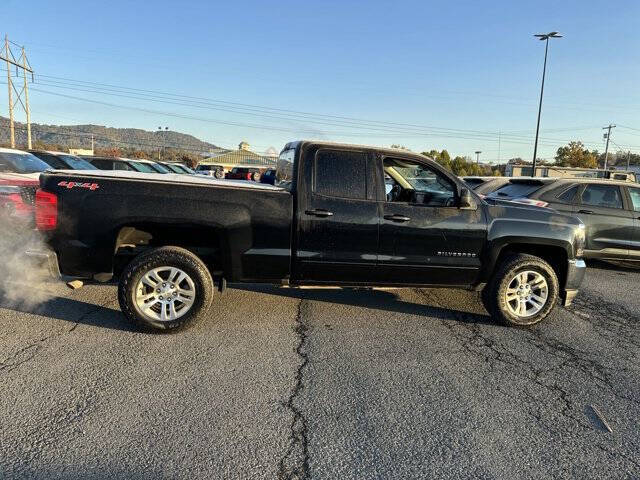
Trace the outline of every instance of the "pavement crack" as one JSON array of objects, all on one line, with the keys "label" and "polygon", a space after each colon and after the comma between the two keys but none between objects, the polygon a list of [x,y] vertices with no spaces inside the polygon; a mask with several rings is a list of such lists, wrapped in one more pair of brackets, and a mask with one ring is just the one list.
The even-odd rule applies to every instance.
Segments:
[{"label": "pavement crack", "polygon": [[307,348],[308,333],[310,328],[304,318],[303,312],[304,300],[300,299],[297,309],[294,331],[297,337],[298,341],[295,351],[300,360],[296,371],[294,385],[284,406],[290,411],[293,417],[290,425],[289,446],[279,462],[278,479],[283,480],[300,480],[308,478],[309,470],[308,435],[308,428],[306,418],[296,403],[304,388],[304,372],[308,365],[309,359]]}]

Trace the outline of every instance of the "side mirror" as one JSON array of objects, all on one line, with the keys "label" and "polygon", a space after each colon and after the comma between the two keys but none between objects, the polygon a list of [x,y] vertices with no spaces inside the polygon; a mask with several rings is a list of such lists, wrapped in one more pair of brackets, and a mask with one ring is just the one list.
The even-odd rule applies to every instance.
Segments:
[{"label": "side mirror", "polygon": [[460,191],[460,203],[459,208],[466,210],[477,210],[477,204],[474,198],[470,192],[467,188],[462,188]]}]

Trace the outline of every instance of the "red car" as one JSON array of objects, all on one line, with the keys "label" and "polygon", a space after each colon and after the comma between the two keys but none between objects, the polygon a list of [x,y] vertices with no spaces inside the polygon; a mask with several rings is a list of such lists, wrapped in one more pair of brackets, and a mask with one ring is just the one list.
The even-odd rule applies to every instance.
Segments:
[{"label": "red car", "polygon": [[257,181],[259,181],[261,176],[260,168],[242,167],[235,167],[225,175],[226,180],[227,179]]},{"label": "red car", "polygon": [[0,148],[0,225],[7,224],[12,227],[33,227],[35,223],[35,214],[34,207],[36,191],[39,185],[39,173],[50,167],[32,154],[12,149]]}]

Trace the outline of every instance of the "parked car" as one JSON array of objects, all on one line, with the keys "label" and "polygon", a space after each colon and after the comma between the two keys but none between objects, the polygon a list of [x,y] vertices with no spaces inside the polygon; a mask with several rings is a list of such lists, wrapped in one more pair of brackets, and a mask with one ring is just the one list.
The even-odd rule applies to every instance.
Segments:
[{"label": "parked car", "polygon": [[502,177],[486,176],[466,176],[461,179],[474,190],[481,185],[487,182],[497,178],[501,178]]},{"label": "parked car", "polygon": [[29,150],[29,152],[39,158],[54,169],[92,170],[96,169],[96,167],[92,165],[84,159],[78,156],[62,152],[38,150]]},{"label": "parked car", "polygon": [[110,170],[133,171],[145,173],[169,173],[169,170],[162,166],[148,160],[133,159],[114,157],[84,156],[82,158],[100,170]]},{"label": "parked car", "polygon": [[[438,286],[481,290],[483,300],[492,316],[508,325],[527,326],[539,322],[548,315],[559,299],[568,306],[576,295],[584,275],[584,225],[574,217],[546,209],[497,200],[483,201],[455,176],[426,157],[406,151],[308,141],[288,143],[279,156],[276,186],[246,182],[206,182],[184,175],[170,185],[159,178],[130,175],[111,176],[105,172],[47,172],[42,175],[37,204],[39,227],[48,238],[49,250],[41,253],[66,276],[101,279],[119,278],[119,305],[128,319],[152,328],[169,330],[184,326],[205,315],[213,300],[214,284],[222,291],[227,282],[258,282],[294,285],[391,286],[409,287]],[[394,195],[386,198],[384,174],[392,178]],[[63,188],[70,183],[96,188]],[[412,184],[414,177],[425,181]]]},{"label": "parked car", "polygon": [[51,167],[30,153],[14,149],[0,148],[0,219],[3,227],[8,226],[12,228],[32,228],[35,224],[35,211],[34,207],[36,191],[39,185],[39,174]]},{"label": "parked car", "polygon": [[508,177],[493,177],[493,178],[475,186],[476,187],[472,187],[477,194],[484,196],[489,194],[500,188],[509,182],[512,179]]},{"label": "parked car", "polygon": [[520,197],[526,197],[530,202],[553,209],[559,212],[577,216],[586,226],[586,243],[584,257],[611,260],[622,260],[640,262],[640,185],[626,181],[602,180],[591,178],[556,178],[550,179],[531,180],[542,184],[525,186],[516,181],[514,187],[506,187],[494,193],[496,194],[507,191]]},{"label": "parked car", "polygon": [[547,185],[555,183],[559,179],[555,178],[529,177],[506,178],[503,182],[492,185],[491,192],[487,192],[489,185],[479,187],[476,191],[488,198],[493,198],[542,207],[546,207],[547,203],[536,199],[532,195]]},{"label": "parked car", "polygon": [[276,180],[276,169],[274,168],[269,168],[271,169],[267,169],[261,176],[260,179],[260,183],[263,183],[267,184],[274,185]]},{"label": "parked car", "polygon": [[221,179],[225,178],[225,174],[224,169],[221,165],[203,164],[199,164],[194,172],[199,175],[212,176],[216,178]]},{"label": "parked car", "polygon": [[180,163],[172,162],[155,162],[161,165],[167,169],[172,173],[185,174],[194,174],[195,171],[188,167]]},{"label": "parked car", "polygon": [[226,179],[254,181],[259,182],[261,175],[259,168],[243,167],[235,167],[225,175]]}]

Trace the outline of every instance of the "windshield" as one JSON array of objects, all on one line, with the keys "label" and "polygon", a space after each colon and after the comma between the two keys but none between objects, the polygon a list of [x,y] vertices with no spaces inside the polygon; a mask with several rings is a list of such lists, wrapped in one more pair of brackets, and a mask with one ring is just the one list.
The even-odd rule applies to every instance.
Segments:
[{"label": "windshield", "polygon": [[166,164],[162,166],[166,167],[165,168],[174,173],[184,174],[184,171],[180,169],[178,165],[170,164]]},{"label": "windshield", "polygon": [[156,163],[151,163],[153,164],[147,164],[157,173],[161,173],[165,174],[170,173],[170,170],[166,167],[160,164]]},{"label": "windshield", "polygon": [[542,185],[535,183],[522,183],[519,182],[515,183],[509,183],[505,185],[493,192],[488,195],[489,197],[500,198],[519,198],[526,197],[536,191],[542,187]]},{"label": "windshield", "polygon": [[96,170],[97,168],[85,160],[79,157],[72,155],[60,155],[59,157],[67,164],[69,168],[76,170]]},{"label": "windshield", "polygon": [[158,173],[158,171],[153,169],[151,165],[145,163],[133,161],[128,161],[129,165],[135,169],[136,171],[144,173]]},{"label": "windshield", "polygon": [[50,168],[50,166],[35,156],[29,153],[0,152],[0,172],[15,173],[19,173],[24,174],[42,172]]},{"label": "windshield", "polygon": [[279,156],[276,168],[275,180],[274,185],[284,188],[291,191],[293,184],[295,153],[295,149],[291,148],[281,152],[280,156]]}]

